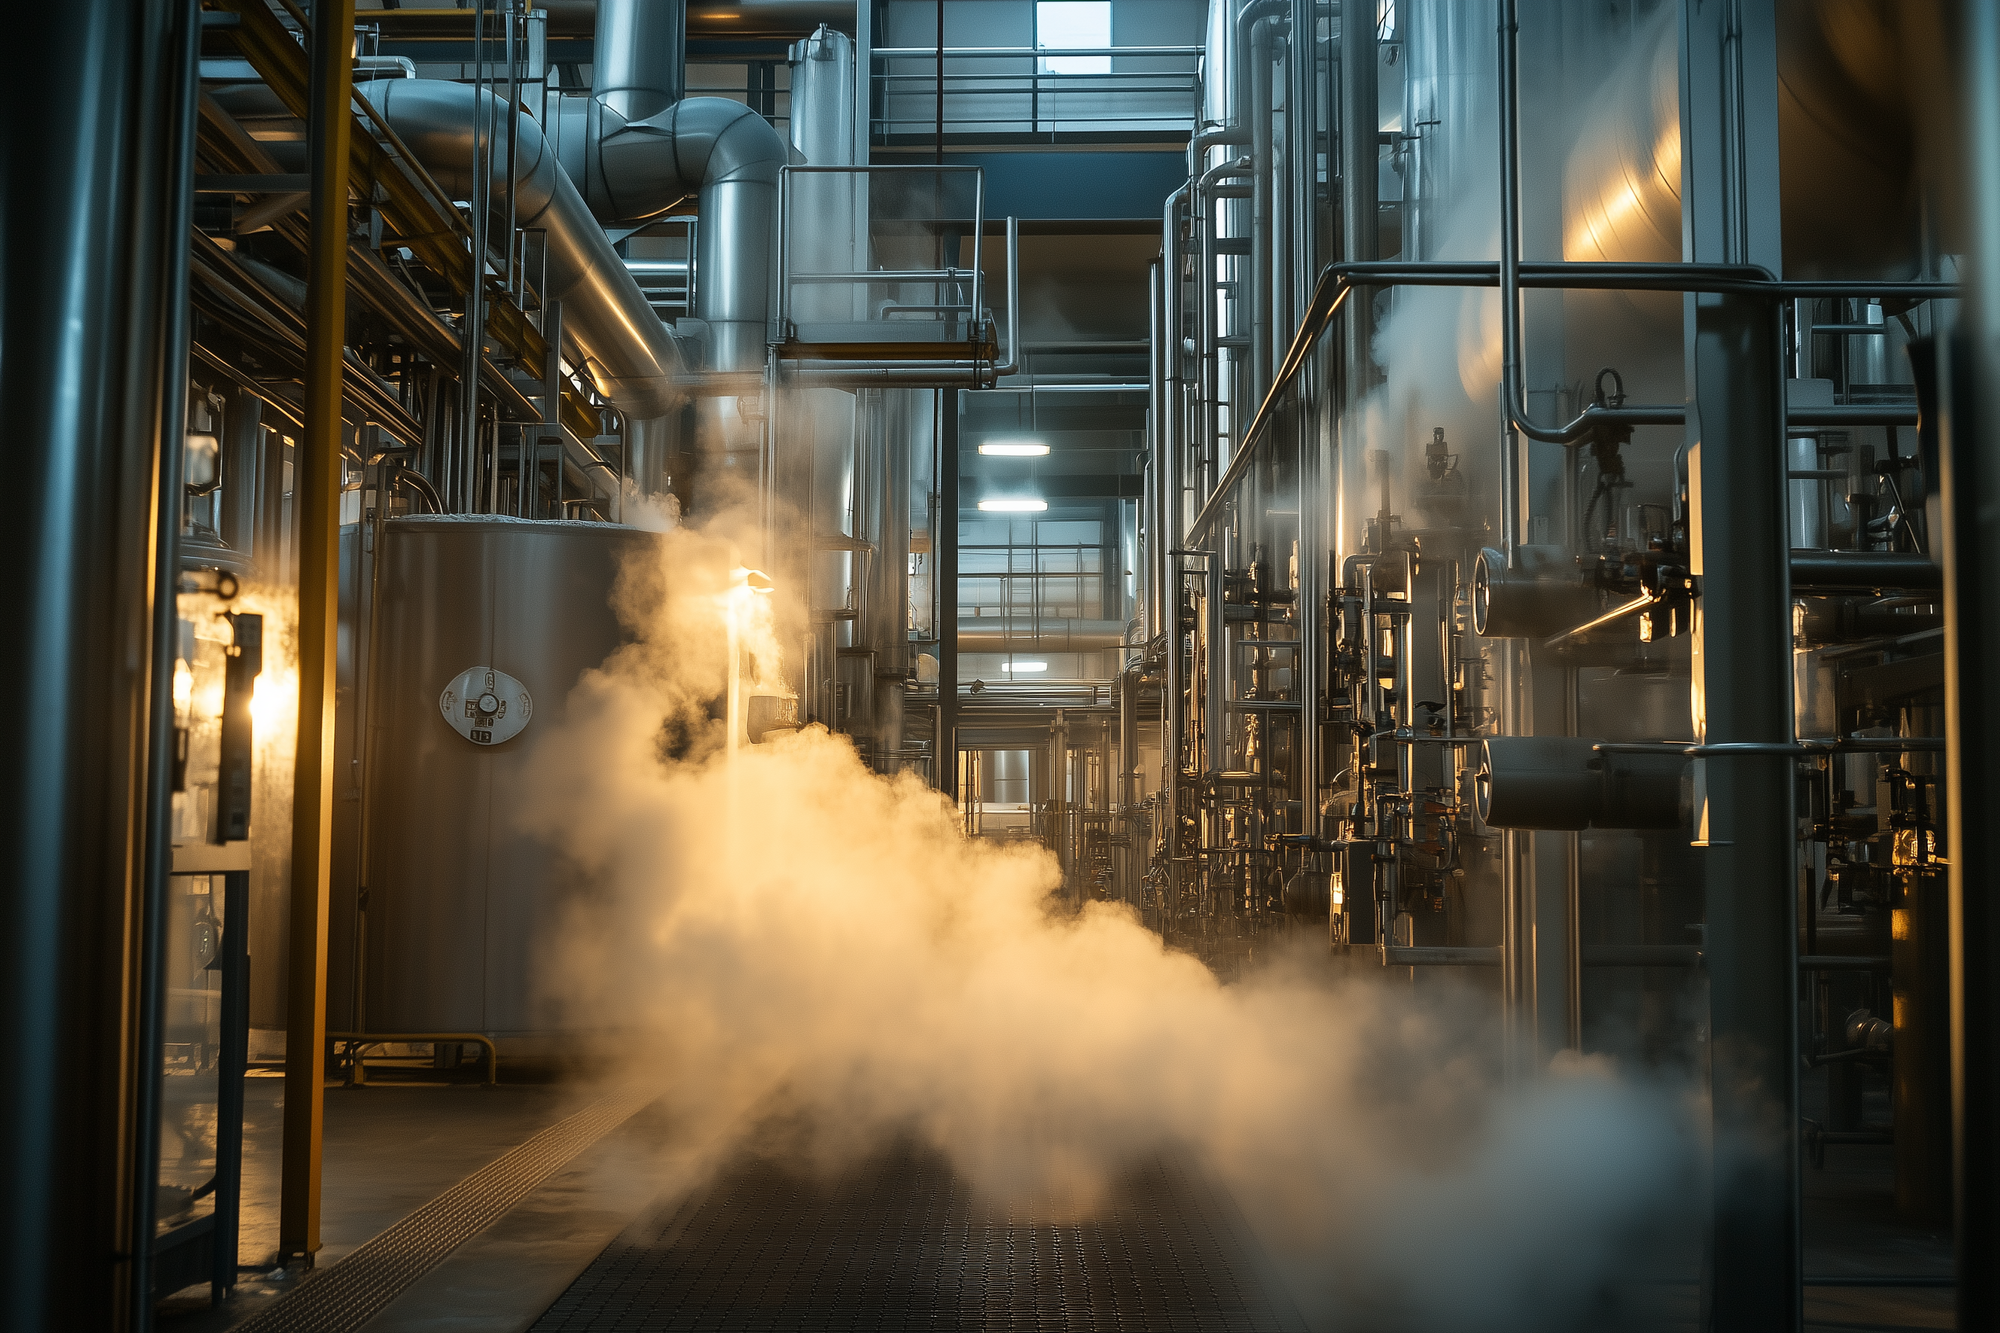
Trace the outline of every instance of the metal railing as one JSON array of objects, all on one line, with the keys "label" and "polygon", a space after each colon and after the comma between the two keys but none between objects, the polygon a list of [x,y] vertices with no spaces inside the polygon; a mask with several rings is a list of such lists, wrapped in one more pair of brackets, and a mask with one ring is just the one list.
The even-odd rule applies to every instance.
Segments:
[{"label": "metal railing", "polygon": [[[946,134],[1053,134],[1122,131],[1129,133],[1179,133],[1193,128],[1200,96],[1198,46],[1129,46],[1080,48],[990,47],[883,48],[871,51],[871,83],[878,93],[869,128],[872,141],[886,141],[898,135],[935,134],[941,122]],[[1119,69],[1086,72],[1049,70],[1046,61],[1095,57],[1108,62],[1175,62],[1175,68]],[[966,69],[967,62],[1025,64],[1026,68]]]},{"label": "metal railing", "polygon": [[[889,325],[906,326],[912,322],[942,324],[940,342],[976,341],[985,318],[982,261],[984,174],[981,167],[936,165],[878,166],[786,166],[780,172],[779,331],[788,339],[798,327],[798,288],[846,289],[864,299],[845,303],[850,311],[859,306],[864,318],[828,321],[859,335],[874,331],[886,337]],[[832,264],[823,247],[811,269],[800,269],[796,253],[801,226],[822,242],[829,233],[826,217],[794,218],[801,196],[811,197],[799,178],[852,178],[857,188],[848,202],[854,228],[848,265]],[[877,249],[877,233],[894,230],[904,235],[935,233],[941,244],[947,229],[971,240],[969,262],[928,268],[869,267]],[[927,175],[939,179],[929,204],[912,208],[910,195],[878,188],[878,182],[914,182]],[[948,181],[970,175],[970,217],[950,207]],[[845,342],[868,341],[866,335],[839,339]]]}]

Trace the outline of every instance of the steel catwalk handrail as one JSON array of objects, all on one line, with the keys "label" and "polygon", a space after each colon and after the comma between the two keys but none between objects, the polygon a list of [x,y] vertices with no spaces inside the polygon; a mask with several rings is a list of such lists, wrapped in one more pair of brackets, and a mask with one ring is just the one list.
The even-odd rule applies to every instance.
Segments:
[{"label": "steel catwalk handrail", "polygon": [[[1696,292],[1764,296],[1774,298],[1900,296],[1918,299],[1956,299],[1961,293],[1957,283],[1913,281],[1792,281],[1777,279],[1760,266],[1671,263],[1620,263],[1524,261],[1519,266],[1519,285],[1526,289]],[[1498,261],[1380,261],[1329,264],[1323,269],[1286,356],[1227,469],[1184,536],[1189,542],[1201,538],[1247,467],[1283,394],[1351,289],[1387,287],[1490,287],[1500,285]],[[1565,444],[1598,425],[1671,425],[1684,421],[1684,408],[1662,406],[1613,409],[1590,407],[1561,429]],[[1819,419],[1836,412],[1848,423],[1867,413],[1899,413],[1896,425],[1907,419],[1901,408],[1871,406],[1801,409],[1800,424],[1828,424]]]}]

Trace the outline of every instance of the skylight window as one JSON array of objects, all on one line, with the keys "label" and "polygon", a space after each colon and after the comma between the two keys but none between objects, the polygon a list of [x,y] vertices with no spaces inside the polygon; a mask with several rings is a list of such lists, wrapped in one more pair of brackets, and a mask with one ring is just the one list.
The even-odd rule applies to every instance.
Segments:
[{"label": "skylight window", "polygon": [[[1111,45],[1111,0],[1038,0],[1036,7],[1036,37],[1038,50],[1110,49]],[[1111,57],[1107,56],[1045,56],[1039,60],[1040,72],[1058,74],[1107,74],[1111,72]]]}]

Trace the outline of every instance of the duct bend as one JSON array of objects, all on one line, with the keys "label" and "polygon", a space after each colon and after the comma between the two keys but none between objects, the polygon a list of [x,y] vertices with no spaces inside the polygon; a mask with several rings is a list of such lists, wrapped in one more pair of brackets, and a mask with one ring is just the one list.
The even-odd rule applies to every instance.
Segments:
[{"label": "duct bend", "polygon": [[771,272],[775,266],[778,175],[789,159],[786,143],[766,119],[739,103],[720,98],[687,98],[643,119],[627,120],[603,97],[588,99],[564,99],[558,133],[563,166],[582,187],[582,195],[601,224],[637,223],[664,213],[691,196],[698,196],[697,250],[700,268],[695,315],[707,324],[710,338],[709,368],[725,371],[762,370],[771,316]]},{"label": "duct bend", "polygon": [[[581,353],[599,392],[630,419],[656,419],[675,409],[683,397],[671,382],[688,360],[678,339],[657,317],[530,116],[519,111],[510,119],[516,136],[514,218],[516,225],[543,229],[547,247],[547,296],[563,303],[563,334]],[[505,105],[492,93],[445,80],[401,79],[369,82],[359,87],[433,176],[454,198],[471,196],[475,94],[486,117],[499,118]],[[503,123],[494,136],[492,198],[506,199],[507,126]]]}]

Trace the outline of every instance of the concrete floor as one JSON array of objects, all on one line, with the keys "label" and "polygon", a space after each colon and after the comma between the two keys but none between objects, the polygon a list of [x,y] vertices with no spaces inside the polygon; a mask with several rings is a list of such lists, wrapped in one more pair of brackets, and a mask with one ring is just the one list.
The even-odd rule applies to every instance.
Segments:
[{"label": "concrete floor", "polygon": [[[548,1179],[502,1219],[453,1253],[368,1325],[370,1333],[513,1333],[528,1328],[627,1226],[697,1183],[708,1151],[673,1144],[674,1129],[651,1111],[636,1116]],[[596,1090],[580,1086],[377,1086],[364,1089],[329,1088],[326,1103],[322,1266],[332,1263],[459,1180],[592,1100]],[[1949,1231],[1901,1224],[1891,1214],[1892,1149],[1885,1146],[1834,1146],[1823,1170],[1805,1169],[1806,1271],[1815,1276],[1943,1274],[1952,1267]],[[162,1333],[220,1333],[246,1320],[296,1283],[298,1274],[273,1269],[283,1081],[252,1077],[247,1088],[245,1225],[241,1257],[263,1271],[246,1273],[228,1304],[209,1310],[205,1288],[191,1288],[163,1310]],[[1891,1333],[1953,1329],[1952,1292],[1949,1288],[1815,1287],[1806,1290],[1808,1329]],[[1693,1328],[1696,1295],[1690,1285],[1660,1286],[1642,1322],[1648,1328]]]}]

